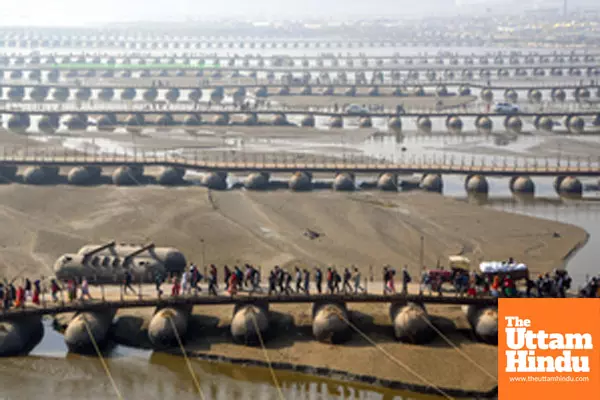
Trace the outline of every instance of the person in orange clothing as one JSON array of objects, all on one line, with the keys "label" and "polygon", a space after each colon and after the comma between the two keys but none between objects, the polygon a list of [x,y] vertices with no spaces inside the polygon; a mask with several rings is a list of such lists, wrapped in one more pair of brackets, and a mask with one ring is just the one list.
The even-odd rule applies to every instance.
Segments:
[{"label": "person in orange clothing", "polygon": [[231,275],[229,281],[229,288],[228,290],[231,296],[235,295],[237,292],[238,279],[236,274],[234,273],[232,274]]},{"label": "person in orange clothing", "polygon": [[499,296],[499,292],[501,288],[500,283],[500,279],[498,275],[495,275],[493,281],[491,288],[491,293],[494,297],[498,297]]},{"label": "person in orange clothing", "polygon": [[19,308],[20,307],[24,307],[25,305],[25,300],[26,294],[24,288],[21,286],[19,286],[16,292],[16,296],[15,307]]}]

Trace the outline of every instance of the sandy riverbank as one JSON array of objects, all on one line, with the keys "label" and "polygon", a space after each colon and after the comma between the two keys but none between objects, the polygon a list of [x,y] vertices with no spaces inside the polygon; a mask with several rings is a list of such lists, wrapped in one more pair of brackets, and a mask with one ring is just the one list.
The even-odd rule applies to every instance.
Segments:
[{"label": "sandy riverbank", "polygon": [[[0,274],[7,277],[49,275],[55,259],[63,253],[74,252],[85,243],[115,240],[133,243],[153,242],[159,246],[173,246],[182,250],[189,260],[200,264],[202,255],[200,239],[205,241],[205,261],[218,264],[236,264],[247,262],[262,266],[264,272],[274,266],[355,265],[368,275],[372,267],[377,280],[383,263],[399,267],[407,263],[412,274],[419,274],[420,237],[424,236],[426,265],[435,265],[438,260],[445,261],[449,255],[461,253],[476,261],[483,259],[505,259],[511,256],[528,264],[534,273],[552,270],[576,246],[587,238],[585,231],[574,226],[491,210],[433,194],[361,192],[347,194],[329,191],[294,193],[286,191],[260,192],[242,191],[212,192],[200,187],[169,188],[152,186],[127,188],[110,186],[85,187],[59,186],[26,186],[11,184],[0,186],[2,228],[0,235],[3,250],[0,259]],[[304,235],[307,228],[323,235],[313,241]]]}]

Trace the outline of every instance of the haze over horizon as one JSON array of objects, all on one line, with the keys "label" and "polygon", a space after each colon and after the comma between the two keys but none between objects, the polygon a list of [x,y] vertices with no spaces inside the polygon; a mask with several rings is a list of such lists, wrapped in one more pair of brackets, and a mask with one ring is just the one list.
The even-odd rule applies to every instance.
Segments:
[{"label": "haze over horizon", "polygon": [[[464,14],[472,11],[470,6],[474,3],[484,9],[489,5],[495,12],[505,8],[510,12],[515,0],[425,0],[418,2],[407,0],[371,0],[367,1],[315,0],[302,0],[294,2],[286,2],[279,0],[223,0],[209,3],[192,0],[105,0],[96,4],[79,0],[4,0],[0,14],[0,25],[9,26],[80,26],[142,21],[172,21],[201,20],[222,18],[262,20],[300,18],[321,18],[333,20],[342,20],[346,18],[372,18],[377,16],[394,18],[405,17],[439,16],[459,11]],[[562,0],[528,0],[518,2],[530,6],[542,6],[555,7],[562,4]],[[578,6],[590,7],[599,5],[598,0],[569,0],[571,10]]]}]

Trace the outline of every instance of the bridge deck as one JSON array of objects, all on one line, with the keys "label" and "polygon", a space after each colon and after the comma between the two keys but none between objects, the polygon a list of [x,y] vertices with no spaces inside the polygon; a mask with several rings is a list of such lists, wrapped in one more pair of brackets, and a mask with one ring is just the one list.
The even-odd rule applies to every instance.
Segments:
[{"label": "bridge deck", "polygon": [[371,112],[360,114],[330,111],[308,107],[304,109],[296,107],[290,109],[284,108],[257,109],[244,111],[228,106],[219,108],[195,107],[193,103],[178,103],[166,108],[149,109],[149,103],[136,108],[131,104],[123,103],[120,107],[115,104],[105,105],[101,104],[91,107],[76,107],[69,104],[65,106],[51,103],[19,103],[19,107],[11,106],[0,106],[0,113],[11,114],[27,113],[34,115],[46,115],[83,114],[94,115],[117,114],[138,114],[142,115],[175,114],[214,115],[216,114],[243,115],[255,114],[260,115],[305,115],[310,114],[314,116],[327,117],[357,118],[362,117],[388,118],[419,117],[446,117],[450,116],[465,117],[509,117],[513,116],[520,117],[531,117],[544,116],[548,117],[581,116],[595,116],[600,115],[600,110],[588,109],[557,111],[531,112],[521,112],[513,114],[499,113],[491,113],[457,110],[453,112],[445,110],[440,111],[426,110],[419,112],[413,111],[399,114],[394,112]]},{"label": "bridge deck", "polygon": [[[488,53],[462,54],[457,55],[437,54],[406,55],[400,54],[378,55],[358,55],[354,54],[344,55],[331,54],[317,55],[259,55],[246,55],[240,56],[205,54],[184,56],[165,53],[160,55],[144,52],[149,50],[157,51],[153,49],[132,49],[131,52],[113,53],[101,53],[97,56],[105,59],[110,58],[127,58],[134,59],[145,58],[153,60],[159,58],[181,60],[185,59],[194,60],[228,60],[232,59],[241,60],[264,60],[285,59],[330,60],[334,59],[341,60],[375,60],[380,59],[399,60],[408,59],[421,60],[425,59],[432,60],[442,59],[447,60],[455,59],[462,60],[469,58],[476,62],[483,57],[494,61],[498,56],[506,61],[512,59],[523,60],[530,57],[538,61],[542,56],[551,59],[561,57],[568,61],[570,57],[599,57],[600,53],[583,51],[573,52],[564,51],[564,52],[541,54],[530,53],[518,54],[511,54],[510,52]],[[74,57],[85,56],[87,60],[94,59],[96,55],[90,55],[83,52],[74,54],[66,51],[51,53],[57,59],[65,56]],[[18,57],[31,58],[31,53],[16,53],[8,56],[12,61]],[[282,50],[295,50],[291,45],[286,48],[278,48]],[[47,58],[48,54],[41,54],[40,58]],[[234,41],[223,43],[240,43]]]},{"label": "bridge deck", "polygon": [[[420,82],[405,82],[401,81],[389,83],[356,83],[352,82],[344,83],[309,83],[305,84],[299,83],[273,83],[263,79],[256,82],[225,83],[217,82],[210,82],[197,85],[183,84],[171,84],[167,87],[152,86],[148,83],[140,83],[140,78],[124,78],[132,81],[123,81],[118,78],[111,78],[115,81],[78,84],[72,81],[57,83],[39,83],[31,81],[16,82],[8,81],[2,83],[2,87],[7,89],[14,88],[34,88],[38,87],[47,88],[89,89],[94,90],[109,88],[119,89],[132,88],[139,90],[155,89],[159,91],[165,91],[173,89],[186,90],[214,88],[218,87],[223,89],[252,88],[276,88],[287,87],[291,89],[309,86],[313,88],[348,88],[352,87],[361,88],[369,88],[376,87],[381,90],[392,90],[399,87],[414,88],[418,87],[429,88],[435,88],[440,86],[453,87],[466,86],[473,89],[507,90],[512,89],[518,91],[536,89],[541,91],[555,89],[572,90],[583,88],[590,90],[600,89],[600,83],[594,85],[586,84],[555,82],[557,83],[542,82],[537,83],[527,82],[510,85],[499,85],[495,84],[490,86],[482,83],[476,83],[469,81]],[[151,79],[160,80],[159,76],[143,78],[147,81]]]},{"label": "bridge deck", "polygon": [[149,65],[93,64],[54,64],[18,65],[3,66],[2,70],[11,71],[15,70],[28,71],[40,70],[44,71],[57,70],[66,70],[82,71],[93,70],[106,71],[110,70],[115,71],[130,70],[134,71],[149,70],[159,71],[164,70],[214,71],[229,72],[237,71],[242,72],[272,72],[276,73],[299,72],[345,72],[349,73],[366,71],[416,71],[473,70],[512,70],[521,69],[525,70],[542,69],[546,70],[553,69],[567,69],[574,68],[578,69],[597,68],[597,64],[592,62],[572,64],[559,63],[511,65],[495,65],[491,64],[477,65],[451,65],[429,64],[388,64],[368,66],[326,66],[320,67],[316,66],[298,67],[247,66],[205,66],[184,64],[172,66]]},{"label": "bridge deck", "polygon": [[54,315],[62,313],[92,311],[99,311],[115,309],[146,307],[159,307],[189,305],[232,305],[240,303],[252,303],[265,302],[273,304],[294,303],[333,302],[358,303],[378,303],[413,302],[429,304],[467,305],[490,306],[497,305],[498,298],[488,297],[478,297],[480,298],[450,296],[450,297],[410,295],[368,295],[311,295],[267,296],[217,296],[213,297],[203,296],[172,297],[115,301],[79,301],[71,303],[59,303],[46,306],[13,309],[0,313],[0,320],[11,320],[31,316]]},{"label": "bridge deck", "polygon": [[534,162],[530,165],[483,165],[453,164],[453,159],[439,160],[435,162],[395,163],[370,163],[348,162],[335,163],[327,162],[267,162],[254,160],[250,161],[217,161],[205,159],[173,157],[166,153],[162,156],[156,157],[149,156],[143,153],[131,156],[123,155],[74,155],[66,153],[60,155],[52,154],[22,155],[15,153],[8,152],[4,149],[0,156],[0,164],[13,165],[71,166],[84,165],[92,165],[114,167],[123,165],[156,166],[167,166],[194,170],[215,171],[247,171],[294,172],[298,171],[376,173],[385,172],[400,173],[477,174],[503,176],[519,176],[523,175],[540,176],[572,175],[579,176],[600,176],[600,164],[594,164],[589,160],[584,164],[565,166],[547,165],[542,162]]}]

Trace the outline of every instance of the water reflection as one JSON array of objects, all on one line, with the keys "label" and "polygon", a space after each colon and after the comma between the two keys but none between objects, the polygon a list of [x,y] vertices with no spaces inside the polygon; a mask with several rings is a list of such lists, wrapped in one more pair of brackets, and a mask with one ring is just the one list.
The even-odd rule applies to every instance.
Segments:
[{"label": "water reflection", "polygon": [[[117,395],[97,357],[68,353],[62,335],[53,329],[51,319],[44,319],[46,331],[41,342],[28,357],[5,358],[0,365],[0,387],[5,398],[28,398],[43,397],[49,399],[78,399],[82,398],[114,399]],[[104,356],[119,391],[125,399],[137,399],[160,400],[174,397],[179,400],[196,399],[200,398],[184,359],[178,356],[116,345],[107,350]],[[279,400],[279,395],[269,370],[259,367],[246,367],[198,360],[191,357],[191,366],[199,381],[205,400],[231,400],[256,399]],[[348,400],[434,400],[440,397],[390,390],[364,384],[338,381],[285,371],[275,371],[285,399]]]},{"label": "water reflection", "polygon": [[[244,367],[193,360],[192,367],[201,379],[201,388],[208,398],[219,399],[279,399],[278,392],[274,384],[270,373],[266,368]],[[343,382],[314,377],[307,375],[277,370],[276,374],[284,399],[333,399],[348,400],[352,399],[387,400],[416,400],[437,399],[437,396],[417,395],[398,391],[388,390],[360,384]],[[151,364],[167,368],[174,373],[183,381],[189,380],[190,372],[183,361],[176,357],[160,353],[153,353],[150,359]]]}]

